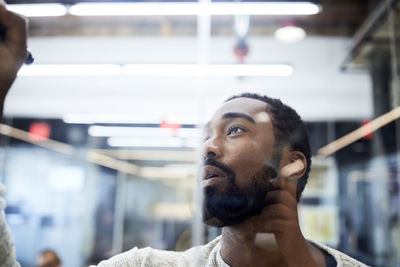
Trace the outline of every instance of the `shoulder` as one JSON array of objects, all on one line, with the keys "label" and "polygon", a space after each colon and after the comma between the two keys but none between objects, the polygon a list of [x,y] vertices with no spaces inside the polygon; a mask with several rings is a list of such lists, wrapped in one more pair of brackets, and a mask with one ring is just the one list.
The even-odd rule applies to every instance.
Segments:
[{"label": "shoulder", "polygon": [[136,247],[132,249],[123,253],[117,255],[107,260],[103,261],[98,264],[98,267],[122,267],[145,266],[180,266],[179,263],[184,261],[182,257],[177,252],[154,249],[149,247],[139,249]]},{"label": "shoulder", "polygon": [[215,237],[215,239],[204,245],[194,247],[183,252],[186,258],[191,259],[192,266],[220,266],[224,267],[228,266],[222,259],[220,255],[220,246],[221,246],[220,242],[221,236]]},{"label": "shoulder", "polygon": [[216,258],[217,254],[217,245],[220,243],[218,238],[205,245],[194,247],[182,252],[169,251],[154,249],[149,247],[141,249],[135,248],[106,260],[99,263],[98,267],[122,267],[145,266],[197,266],[209,266],[209,261],[213,262],[213,258]]},{"label": "shoulder", "polygon": [[325,251],[332,256],[336,260],[337,264],[338,267],[348,267],[352,266],[363,267],[368,267],[365,264],[339,251],[322,244],[314,241],[309,241],[314,244],[316,246]]}]

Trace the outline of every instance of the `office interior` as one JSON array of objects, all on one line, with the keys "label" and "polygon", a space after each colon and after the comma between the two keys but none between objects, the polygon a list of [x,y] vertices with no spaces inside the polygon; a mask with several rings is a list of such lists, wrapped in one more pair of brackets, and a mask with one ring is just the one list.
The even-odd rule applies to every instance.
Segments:
[{"label": "office interior", "polygon": [[[212,240],[221,230],[201,224],[197,178],[201,129],[221,103],[230,96],[244,92],[252,92],[278,98],[300,112],[309,132],[313,158],[311,175],[299,205],[301,230],[306,237],[329,245],[371,266],[400,266],[400,61],[399,0],[324,0],[307,2],[310,9],[301,14],[300,7],[292,8],[288,4],[300,4],[305,1],[274,1],[275,5],[284,4],[276,13],[260,9],[244,11],[240,4],[271,4],[270,1],[253,2],[247,1],[224,2],[218,1],[180,2],[125,1],[123,11],[116,10],[117,2],[108,1],[7,0],[9,8],[29,17],[29,48],[35,58],[34,64],[22,68],[6,100],[5,115],[0,131],[1,182],[7,186],[6,217],[14,238],[18,260],[22,266],[35,266],[36,257],[44,248],[58,252],[64,266],[87,266],[137,246],[173,250],[181,250]],[[211,12],[213,5],[234,3],[240,8]],[[198,6],[186,11],[187,3]],[[89,4],[107,4],[97,9]]]}]

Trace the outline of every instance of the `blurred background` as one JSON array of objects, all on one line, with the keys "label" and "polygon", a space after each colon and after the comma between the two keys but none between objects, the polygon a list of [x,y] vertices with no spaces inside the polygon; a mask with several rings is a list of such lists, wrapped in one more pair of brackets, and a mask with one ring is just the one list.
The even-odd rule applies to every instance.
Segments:
[{"label": "blurred background", "polygon": [[313,155],[312,171],[300,205],[302,231],[307,237],[329,245],[372,266],[400,266],[400,154],[400,89],[399,0],[353,0],[225,2],[204,0],[199,2],[107,1],[40,1],[8,0],[8,8],[29,17],[29,46],[35,58],[34,65],[23,67],[6,101],[4,123],[1,128],[1,180],[8,187],[6,215],[14,237],[18,259],[24,267],[34,266],[38,254],[45,249],[55,250],[64,266],[86,266],[136,246],[181,250],[212,239],[220,233],[218,229],[205,227],[200,224],[196,183],[199,136],[201,127],[222,102],[231,95],[248,91],[279,98],[296,109],[303,118],[309,131]]}]

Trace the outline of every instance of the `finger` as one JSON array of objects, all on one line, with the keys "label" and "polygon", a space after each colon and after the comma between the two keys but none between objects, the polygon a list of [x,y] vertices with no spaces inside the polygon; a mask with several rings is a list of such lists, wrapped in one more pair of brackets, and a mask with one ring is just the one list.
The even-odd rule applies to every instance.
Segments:
[{"label": "finger", "polygon": [[25,18],[21,16],[9,11],[4,7],[0,5],[0,24],[4,27],[6,32],[5,37],[5,43],[7,46],[18,58],[25,59],[26,55],[26,50],[27,46],[26,42],[27,40],[27,36],[26,22]]},{"label": "finger", "polygon": [[299,159],[298,159],[284,166],[280,169],[280,176],[285,177],[290,177],[294,174],[295,174],[304,170],[304,163]]},{"label": "finger", "polygon": [[293,195],[296,199],[297,191],[297,180],[291,180],[287,178],[283,177],[279,177],[275,179],[271,179],[270,181],[273,187],[275,187],[275,188],[287,191]]},{"label": "finger", "polygon": [[275,233],[273,234],[287,232],[287,229],[293,229],[296,225],[295,221],[290,220],[286,220],[278,218],[274,219],[271,219],[261,224],[256,226],[258,228],[255,228],[257,233]]},{"label": "finger", "polygon": [[271,205],[264,208],[261,214],[261,216],[264,220],[264,222],[275,219],[290,220],[296,220],[297,218],[297,212],[292,209],[282,204],[273,204],[275,205]]},{"label": "finger", "polygon": [[267,205],[271,205],[279,203],[291,208],[294,209],[297,207],[297,199],[289,192],[284,190],[276,189],[278,190],[269,191],[266,195],[264,201],[266,206]]},{"label": "finger", "polygon": [[10,47],[14,47],[21,48],[21,50],[26,50],[26,43],[27,27],[27,23],[25,18],[19,15],[7,10],[3,10],[5,11],[3,16],[1,16],[2,18],[2,22],[6,29],[6,40],[8,44]]},{"label": "finger", "polygon": [[[284,227],[284,222],[297,222],[297,211],[289,208],[281,204],[276,204],[265,207],[263,210],[257,217],[258,218],[251,221],[255,232],[262,233],[270,232],[272,230],[276,231],[278,230],[271,227],[271,222],[275,221],[280,221]],[[283,226],[280,224],[279,229]]]}]

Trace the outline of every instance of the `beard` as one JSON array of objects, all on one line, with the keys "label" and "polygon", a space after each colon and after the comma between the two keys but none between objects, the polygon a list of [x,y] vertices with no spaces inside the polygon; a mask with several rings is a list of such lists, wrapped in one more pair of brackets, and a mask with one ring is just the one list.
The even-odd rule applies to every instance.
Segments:
[{"label": "beard", "polygon": [[237,224],[242,222],[251,217],[260,214],[265,205],[265,201],[264,201],[266,193],[273,189],[271,184],[269,183],[269,179],[276,176],[276,170],[269,166],[262,166],[253,176],[249,178],[249,182],[247,187],[243,189],[239,188],[235,181],[235,174],[229,167],[209,158],[205,163],[205,164],[217,167],[224,171],[227,175],[228,184],[222,188],[218,185],[208,186],[203,189],[203,221],[207,224],[220,227]]}]

